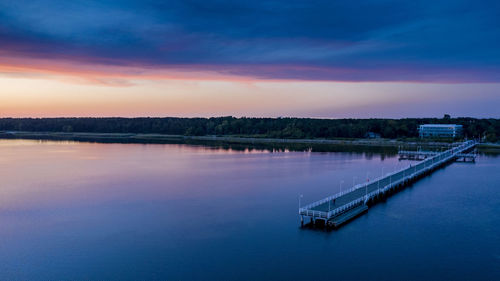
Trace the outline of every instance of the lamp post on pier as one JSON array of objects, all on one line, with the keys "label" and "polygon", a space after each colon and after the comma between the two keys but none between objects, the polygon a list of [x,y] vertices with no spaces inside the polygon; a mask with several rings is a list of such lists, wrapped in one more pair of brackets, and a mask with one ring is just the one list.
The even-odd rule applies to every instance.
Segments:
[{"label": "lamp post on pier", "polygon": [[366,184],[365,187],[365,202],[367,199],[367,188],[368,184]]},{"label": "lamp post on pier", "polygon": [[301,207],[301,199],[303,196],[304,195],[300,194],[298,200],[299,198],[299,213],[301,221],[301,226],[303,226],[304,222],[303,215],[301,213],[301,209],[300,211]]},{"label": "lamp post on pier", "polygon": [[383,179],[384,175],[384,166],[382,166],[382,173],[381,177],[377,183],[377,188],[379,194],[380,192],[380,181]]}]

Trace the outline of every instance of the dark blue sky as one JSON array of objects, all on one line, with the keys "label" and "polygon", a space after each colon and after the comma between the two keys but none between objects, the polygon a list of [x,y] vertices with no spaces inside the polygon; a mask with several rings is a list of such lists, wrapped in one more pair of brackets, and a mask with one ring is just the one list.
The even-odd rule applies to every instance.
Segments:
[{"label": "dark blue sky", "polygon": [[234,74],[264,79],[281,79],[353,81],[487,82],[500,82],[500,1],[252,1],[78,1],[20,0],[10,1],[0,0],[0,58],[35,58],[92,63],[98,65],[137,66],[157,69],[180,68],[199,71],[214,71],[226,74]]}]

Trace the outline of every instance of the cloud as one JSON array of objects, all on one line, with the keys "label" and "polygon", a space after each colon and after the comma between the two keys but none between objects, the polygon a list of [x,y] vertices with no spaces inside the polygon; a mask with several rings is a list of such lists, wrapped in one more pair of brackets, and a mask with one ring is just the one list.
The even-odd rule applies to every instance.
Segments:
[{"label": "cloud", "polygon": [[25,1],[19,0],[0,2],[0,59],[4,65],[16,66],[28,72],[40,72],[40,66],[33,62],[44,60],[45,68],[55,65],[61,75],[87,75],[92,70],[95,75],[89,81],[109,81],[113,85],[127,85],[122,79],[137,77],[148,79],[174,76],[178,78],[207,77],[233,77],[237,79],[281,79],[347,81],[493,82],[500,81],[500,5],[497,1],[364,1],[360,4],[343,1],[203,1],[199,0],[171,1],[61,1]]}]

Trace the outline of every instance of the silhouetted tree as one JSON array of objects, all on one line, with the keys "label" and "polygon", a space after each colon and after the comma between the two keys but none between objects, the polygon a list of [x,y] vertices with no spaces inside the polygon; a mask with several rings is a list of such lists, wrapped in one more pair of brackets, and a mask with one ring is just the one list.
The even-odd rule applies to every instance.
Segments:
[{"label": "silhouetted tree", "polygon": [[102,133],[136,133],[186,135],[234,135],[260,137],[283,138],[364,138],[367,132],[372,132],[380,135],[385,138],[414,138],[418,137],[417,129],[420,124],[433,123],[453,123],[463,125],[465,135],[470,138],[475,137],[485,137],[491,141],[497,141],[500,134],[500,119],[448,118],[445,114],[445,118],[370,119],[321,119],[299,118],[236,118],[232,116],[208,118],[74,118],[0,118],[0,130],[7,131],[83,132]]}]

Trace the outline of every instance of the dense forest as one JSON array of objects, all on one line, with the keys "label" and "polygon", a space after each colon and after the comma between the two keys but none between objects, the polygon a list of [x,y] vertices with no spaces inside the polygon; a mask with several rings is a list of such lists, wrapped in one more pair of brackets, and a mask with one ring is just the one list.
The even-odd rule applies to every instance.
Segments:
[{"label": "dense forest", "polygon": [[365,138],[370,131],[374,135],[384,138],[413,138],[418,137],[417,127],[421,124],[432,123],[450,123],[463,125],[465,137],[485,137],[487,141],[496,142],[500,136],[500,119],[451,118],[447,115],[442,118],[375,119],[322,119],[300,118],[244,118],[226,117],[204,118],[58,118],[0,118],[0,131],[72,132],[115,133],[135,133],[158,134],[191,135],[195,136],[206,135],[228,135],[279,138]]}]

